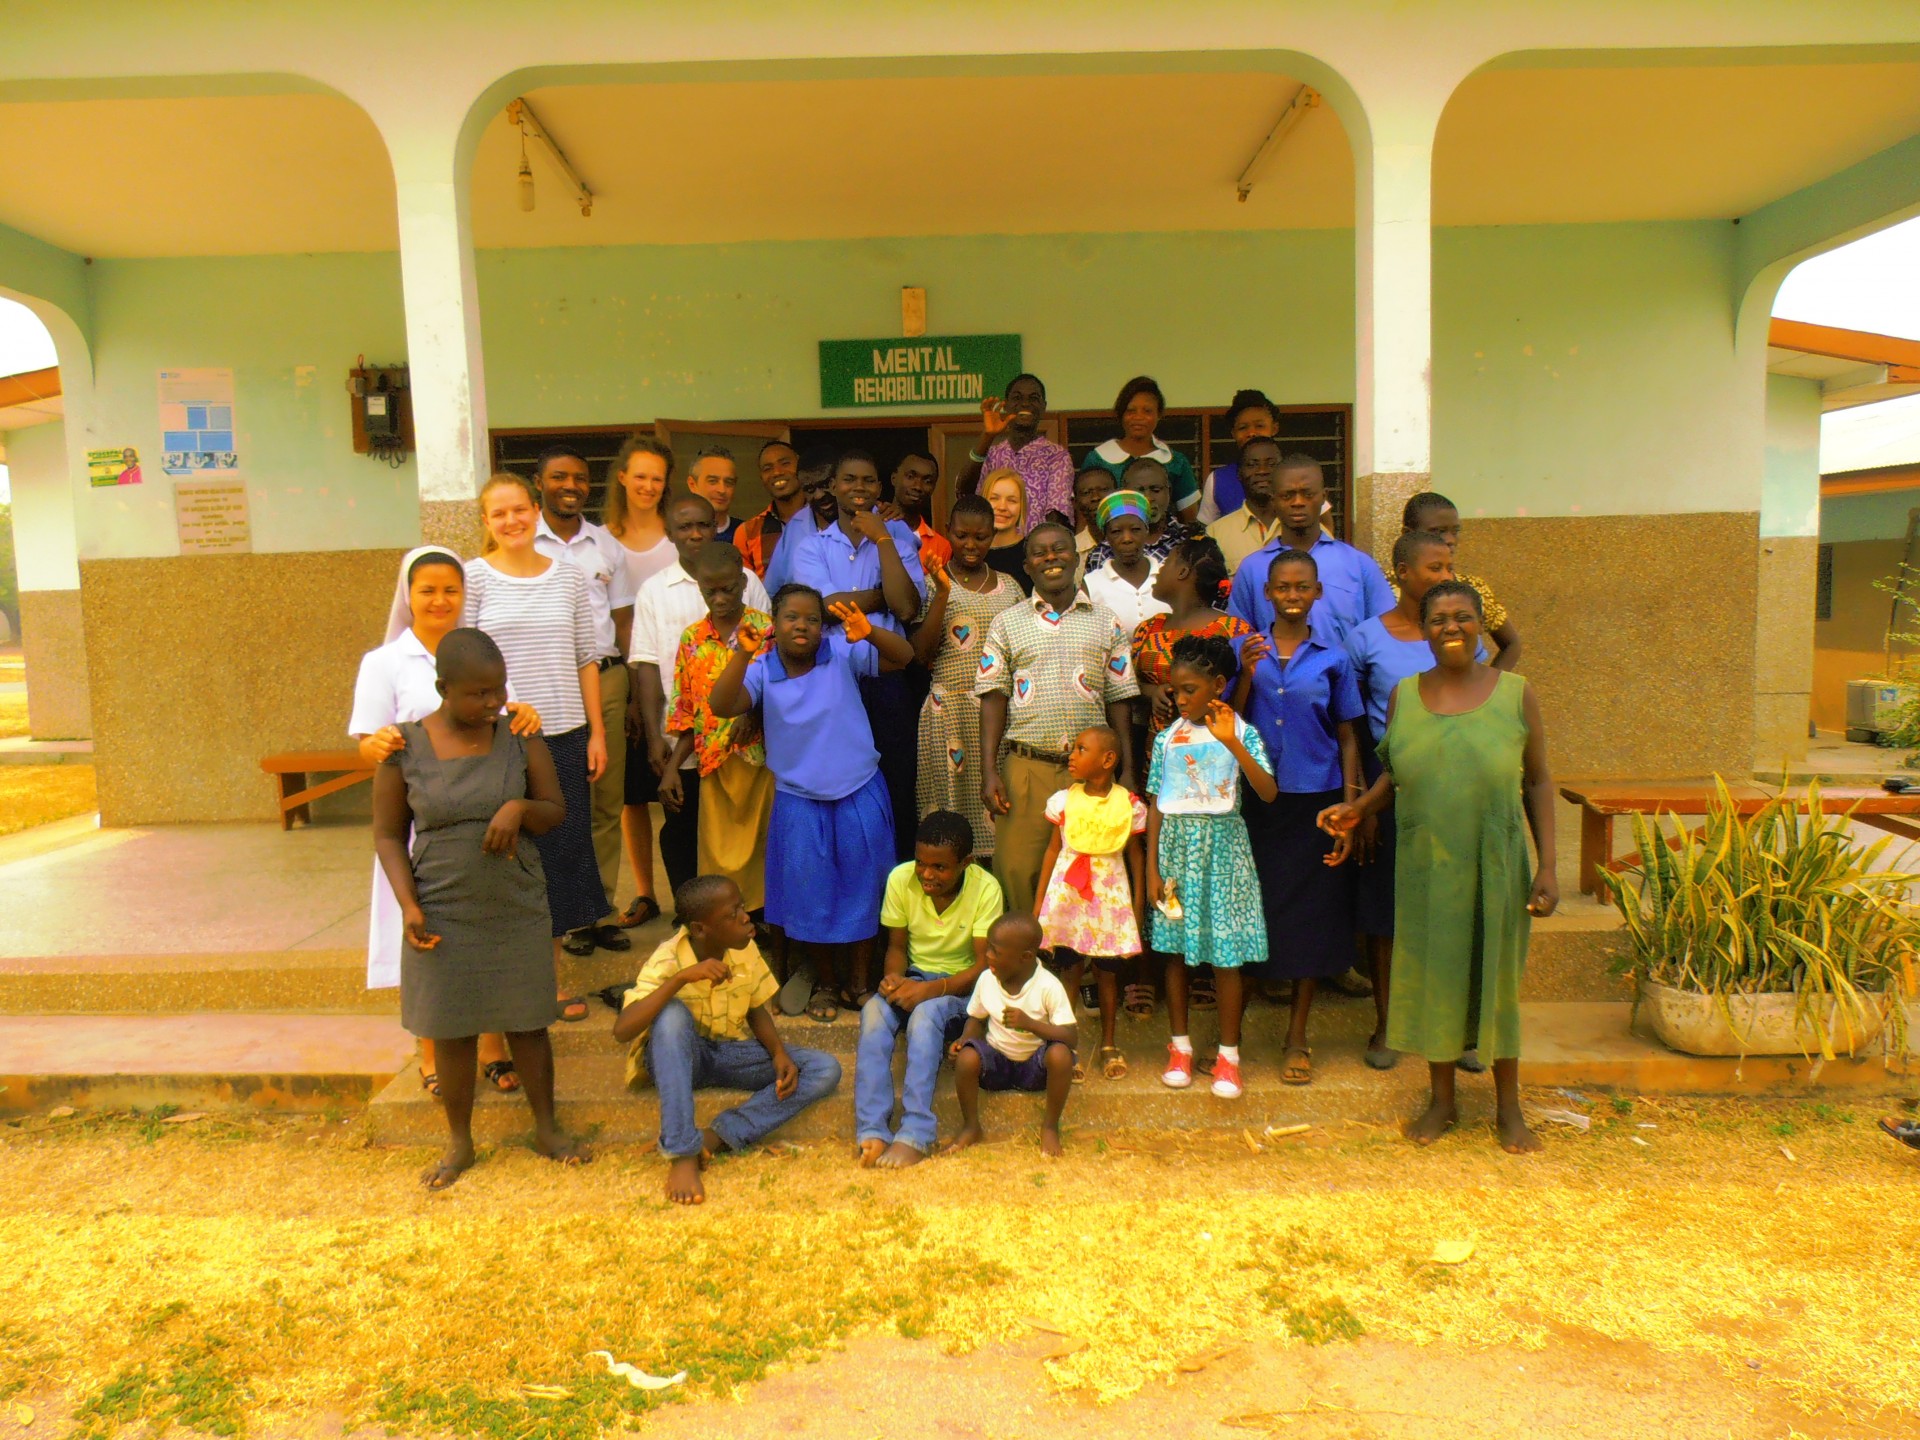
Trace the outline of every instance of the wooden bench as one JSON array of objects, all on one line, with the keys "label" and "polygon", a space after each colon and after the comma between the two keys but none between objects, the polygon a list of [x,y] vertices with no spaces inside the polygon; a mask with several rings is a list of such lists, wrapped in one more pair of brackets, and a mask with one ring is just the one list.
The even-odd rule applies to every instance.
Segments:
[{"label": "wooden bench", "polygon": [[[293,829],[294,824],[311,824],[310,801],[373,779],[374,769],[366,764],[356,748],[338,751],[290,752],[268,756],[260,762],[262,770],[275,778],[282,831]],[[333,777],[308,786],[309,775],[329,775]]]},{"label": "wooden bench", "polygon": [[[1597,877],[1601,867],[1617,872],[1639,863],[1637,854],[1615,859],[1614,822],[1618,816],[1662,812],[1683,816],[1707,815],[1718,793],[1710,782],[1619,782],[1566,784],[1559,788],[1561,798],[1581,807],[1580,891],[1603,900]],[[1822,807],[1826,813],[1850,812],[1855,821],[1910,841],[1920,840],[1920,825],[1902,817],[1920,817],[1920,790],[1899,796],[1878,788],[1823,786],[1820,791]],[[1782,793],[1778,786],[1742,784],[1728,786],[1737,813],[1752,816]],[[1807,809],[1807,789],[1796,786],[1785,792],[1795,797],[1801,810]]]}]

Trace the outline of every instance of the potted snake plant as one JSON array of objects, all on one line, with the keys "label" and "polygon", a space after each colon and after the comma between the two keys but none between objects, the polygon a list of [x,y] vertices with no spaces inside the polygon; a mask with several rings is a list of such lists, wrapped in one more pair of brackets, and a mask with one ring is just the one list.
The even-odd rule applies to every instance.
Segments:
[{"label": "potted snake plant", "polygon": [[1636,1012],[1644,1006],[1654,1032],[1669,1048],[1697,1055],[1857,1055],[1911,1051],[1919,1040],[1920,924],[1906,894],[1920,874],[1880,867],[1890,839],[1863,846],[1852,834],[1845,814],[1824,811],[1817,785],[1810,787],[1804,812],[1788,797],[1777,798],[1751,816],[1740,816],[1723,780],[1716,777],[1716,798],[1698,832],[1669,815],[1633,817],[1639,868],[1625,873],[1602,870],[1602,882],[1625,922],[1629,948],[1613,967],[1637,980]]}]

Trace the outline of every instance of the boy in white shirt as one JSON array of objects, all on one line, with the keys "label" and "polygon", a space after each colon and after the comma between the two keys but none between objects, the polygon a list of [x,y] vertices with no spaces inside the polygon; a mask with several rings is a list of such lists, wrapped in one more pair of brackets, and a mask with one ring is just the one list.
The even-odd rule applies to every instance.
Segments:
[{"label": "boy in white shirt", "polygon": [[1043,1153],[1057,1157],[1062,1151],[1059,1123],[1071,1085],[1078,1028],[1072,1003],[1061,981],[1038,963],[1042,927],[1029,912],[1008,912],[993,923],[986,938],[986,971],[979,976],[967,1009],[968,1021],[960,1039],[951,1047],[956,1063],[956,1095],[964,1123],[947,1150],[951,1154],[983,1140],[978,1111],[979,1089],[1045,1091],[1046,1101],[1040,1144]]}]

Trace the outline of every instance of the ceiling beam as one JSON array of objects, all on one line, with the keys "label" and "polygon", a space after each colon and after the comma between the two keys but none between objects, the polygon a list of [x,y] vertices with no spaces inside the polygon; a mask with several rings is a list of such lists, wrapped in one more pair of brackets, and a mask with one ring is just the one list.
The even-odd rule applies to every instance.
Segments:
[{"label": "ceiling beam", "polygon": [[62,392],[59,370],[57,366],[0,377],[0,408],[7,408],[60,397]]},{"label": "ceiling beam", "polygon": [[1769,345],[1802,353],[1891,367],[1920,367],[1920,341],[1786,319],[1775,318],[1770,322]]}]

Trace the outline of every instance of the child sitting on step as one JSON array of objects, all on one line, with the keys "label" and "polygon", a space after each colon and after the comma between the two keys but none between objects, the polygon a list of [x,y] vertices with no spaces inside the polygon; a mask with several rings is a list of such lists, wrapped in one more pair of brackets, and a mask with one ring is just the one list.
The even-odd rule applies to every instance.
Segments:
[{"label": "child sitting on step", "polygon": [[[628,1082],[631,1088],[651,1077],[660,1102],[660,1152],[672,1161],[666,1183],[667,1199],[679,1204],[703,1204],[702,1170],[721,1149],[744,1151],[837,1087],[842,1067],[830,1054],[784,1044],[767,1005],[779,990],[754,941],[754,928],[737,885],[725,876],[697,876],[675,892],[677,931],[657,948],[641,970],[614,1025],[614,1038],[629,1045]],[[703,1130],[695,1122],[695,1091],[714,1086],[754,1091],[745,1101],[720,1113]]]},{"label": "child sitting on step", "polygon": [[980,1142],[984,1137],[978,1114],[979,1089],[1045,1091],[1046,1098],[1040,1148],[1049,1157],[1061,1154],[1060,1120],[1072,1081],[1077,1026],[1072,1003],[1059,979],[1039,965],[1040,925],[1025,912],[1009,912],[994,922],[987,935],[986,971],[979,977],[967,1009],[968,1025],[951,1049],[956,1061],[956,1095],[964,1126],[948,1148],[950,1154]]}]

